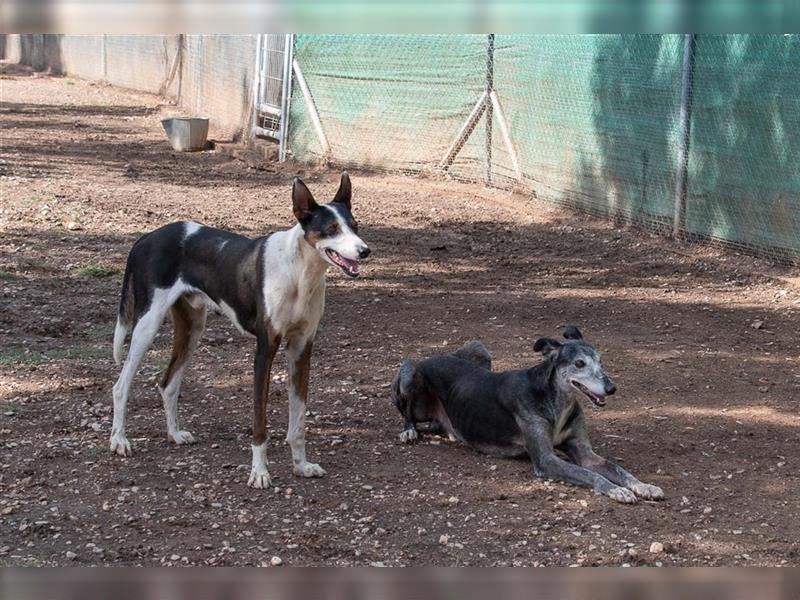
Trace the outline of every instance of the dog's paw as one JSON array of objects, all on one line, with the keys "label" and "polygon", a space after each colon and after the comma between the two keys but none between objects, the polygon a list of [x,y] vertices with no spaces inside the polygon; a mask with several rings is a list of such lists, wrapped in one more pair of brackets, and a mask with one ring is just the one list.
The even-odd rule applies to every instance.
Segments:
[{"label": "dog's paw", "polygon": [[663,490],[659,487],[641,482],[630,486],[630,490],[638,497],[649,500],[662,500],[665,496]]},{"label": "dog's paw", "polygon": [[259,489],[265,489],[269,488],[271,482],[269,472],[265,470],[266,471],[257,471],[254,469],[252,469],[247,485],[254,488]]},{"label": "dog's paw", "polygon": [[318,464],[307,462],[302,462],[304,463],[294,464],[293,471],[295,475],[308,478],[317,477],[323,477],[327,472]]},{"label": "dog's paw", "polygon": [[127,438],[122,434],[112,434],[110,441],[110,449],[112,453],[115,453],[121,456],[131,456],[132,454],[131,445]]},{"label": "dog's paw", "polygon": [[196,443],[195,439],[191,433],[187,431],[176,431],[168,433],[168,437],[169,441],[177,445],[192,444]]},{"label": "dog's paw", "polygon": [[399,434],[399,438],[401,442],[406,443],[410,443],[417,440],[419,436],[418,437],[418,433],[415,428],[411,428],[403,431]]},{"label": "dog's paw", "polygon": [[637,498],[635,494],[631,491],[625,488],[621,487],[612,487],[607,493],[608,496],[618,502],[628,504],[633,504],[637,502]]}]

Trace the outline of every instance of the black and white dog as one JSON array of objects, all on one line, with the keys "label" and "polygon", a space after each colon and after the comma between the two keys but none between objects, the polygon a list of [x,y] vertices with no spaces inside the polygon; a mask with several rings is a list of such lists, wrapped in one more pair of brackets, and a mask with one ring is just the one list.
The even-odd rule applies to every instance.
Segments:
[{"label": "black and white dog", "polygon": [[[417,424],[427,423],[426,432],[443,432],[482,453],[505,457],[530,455],[535,475],[593,487],[597,491],[623,503],[634,503],[638,498],[661,499],[665,496],[659,487],[643,483],[620,466],[594,453],[589,440],[582,408],[575,392],[587,396],[598,408],[606,405],[606,396],[614,394],[617,389],[604,370],[598,352],[585,341],[577,327],[569,326],[564,333],[565,344],[547,337],[535,341],[534,350],[544,354],[545,360],[532,368],[500,372],[491,372],[491,357],[482,342],[472,340],[454,353],[417,362],[404,361],[392,384],[392,399],[405,420],[400,438],[407,443],[418,438]],[[555,452],[559,449],[570,460],[564,460]]]},{"label": "black and white dog", "polygon": [[183,374],[204,329],[207,308],[223,313],[243,332],[255,336],[257,346],[254,363],[254,411],[252,433],[252,469],[247,485],[264,489],[270,484],[266,454],[266,413],[272,361],[283,340],[289,357],[289,421],[287,439],[291,448],[294,474],[305,477],[322,477],[326,471],[307,460],[305,449],[305,418],[312,344],[324,309],[326,269],[333,264],[350,277],[358,277],[360,261],[371,253],[359,236],[351,211],[351,181],[345,171],[334,199],[329,204],[317,204],[307,186],[296,177],[292,189],[293,212],[298,222],[292,229],[253,239],[188,221],[169,224],[141,237],[130,250],[125,271],[113,345],[115,361],[119,364],[127,331],[132,330],[129,353],[113,390],[114,411],[110,450],[124,457],[132,453],[125,429],[125,414],[131,381],[167,313],[171,314],[174,325],[174,344],[171,360],[159,384],[166,415],[168,439],[176,444],[194,443],[193,435],[178,426],[177,403]]}]

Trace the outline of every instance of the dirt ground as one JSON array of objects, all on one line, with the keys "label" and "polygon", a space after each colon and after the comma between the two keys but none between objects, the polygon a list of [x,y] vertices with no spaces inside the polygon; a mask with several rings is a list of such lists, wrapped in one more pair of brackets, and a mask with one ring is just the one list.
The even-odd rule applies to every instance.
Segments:
[{"label": "dirt ground", "polygon": [[[354,212],[373,254],[358,281],[330,272],[326,312],[314,351],[308,436],[309,454],[329,471],[323,480],[302,480],[291,475],[289,448],[283,440],[288,417],[284,358],[278,359],[269,414],[272,491],[246,488],[249,471],[253,344],[223,318],[214,315],[182,389],[181,423],[199,439],[195,446],[169,446],[156,381],[169,356],[172,329],[166,323],[134,385],[127,420],[134,456],[123,459],[108,452],[112,385],[117,375],[110,342],[126,252],[138,235],[171,221],[186,218],[255,236],[292,225],[289,193],[291,176],[299,172],[322,199],[332,196],[338,174],[294,165],[256,170],[218,152],[175,154],[168,148],[157,118],[175,111],[157,98],[70,79],[33,76],[21,72],[2,77],[0,197],[0,563],[10,565],[262,565],[279,556],[284,565],[797,565],[800,548],[798,450],[800,446],[797,272],[723,250],[684,246],[530,200],[470,185],[354,172]],[[442,438],[427,438],[411,447],[399,443],[400,420],[389,400],[388,385],[401,359],[448,351],[474,337],[486,342],[500,370],[536,364],[532,343],[539,335],[557,335],[572,322],[600,349],[619,390],[603,411],[585,405],[595,449],[668,493],[667,501],[624,506],[579,487],[533,479],[529,461],[491,459]],[[664,545],[664,552],[649,552],[653,541]]]}]

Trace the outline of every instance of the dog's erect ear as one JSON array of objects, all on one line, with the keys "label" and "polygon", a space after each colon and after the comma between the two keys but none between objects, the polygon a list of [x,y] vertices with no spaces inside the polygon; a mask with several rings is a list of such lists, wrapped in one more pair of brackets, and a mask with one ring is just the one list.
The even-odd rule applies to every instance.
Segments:
[{"label": "dog's erect ear", "polygon": [[563,334],[564,338],[571,340],[582,340],[583,336],[579,329],[575,325],[570,325],[566,327],[566,328]]},{"label": "dog's erect ear", "polygon": [[293,209],[294,215],[301,224],[305,224],[311,217],[318,206],[314,199],[312,194],[308,188],[299,177],[295,177],[293,181],[292,193]]},{"label": "dog's erect ear", "polygon": [[351,193],[352,193],[349,175],[346,170],[341,173],[340,185],[332,202],[337,202],[345,205],[349,212],[351,208]]},{"label": "dog's erect ear", "polygon": [[547,356],[554,352],[557,352],[562,345],[561,343],[556,340],[548,337],[544,337],[537,340],[534,345],[533,348],[535,352],[541,352],[545,356]]}]

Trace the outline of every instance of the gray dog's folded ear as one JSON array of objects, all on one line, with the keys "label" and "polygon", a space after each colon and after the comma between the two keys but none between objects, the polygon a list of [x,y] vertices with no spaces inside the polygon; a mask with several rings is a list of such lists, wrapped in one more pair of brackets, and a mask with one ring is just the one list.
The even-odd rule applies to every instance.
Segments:
[{"label": "gray dog's folded ear", "polygon": [[564,338],[571,340],[579,340],[583,339],[583,336],[579,329],[574,325],[568,325],[565,330],[563,334]]},{"label": "gray dog's folded ear", "polygon": [[544,337],[537,340],[534,345],[533,348],[535,352],[540,352],[544,355],[547,356],[552,353],[557,351],[563,345],[556,340],[548,337]]}]

